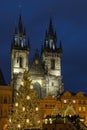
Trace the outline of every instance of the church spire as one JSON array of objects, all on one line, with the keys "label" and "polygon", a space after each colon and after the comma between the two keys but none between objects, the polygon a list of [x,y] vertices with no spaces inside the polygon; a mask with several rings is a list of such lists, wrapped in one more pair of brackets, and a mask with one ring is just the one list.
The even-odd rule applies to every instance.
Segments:
[{"label": "church spire", "polygon": [[49,29],[48,33],[51,35],[53,35],[54,34],[53,29],[52,20],[51,16],[50,18]]},{"label": "church spire", "polygon": [[22,22],[21,14],[19,17],[18,28],[19,33],[23,33],[23,29]]},{"label": "church spire", "polygon": [[30,41],[28,36],[28,46],[30,50]]},{"label": "church spire", "polygon": [[52,19],[53,18],[50,18],[49,27],[48,26],[48,31],[46,31],[45,36],[44,48],[45,50],[54,51],[56,50],[56,35],[53,30]]}]

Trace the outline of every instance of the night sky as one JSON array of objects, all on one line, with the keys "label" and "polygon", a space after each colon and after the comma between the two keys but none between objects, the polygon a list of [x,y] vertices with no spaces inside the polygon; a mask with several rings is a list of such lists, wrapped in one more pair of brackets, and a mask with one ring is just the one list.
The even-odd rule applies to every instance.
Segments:
[{"label": "night sky", "polygon": [[[11,41],[13,37],[15,26],[19,25],[18,24],[18,20],[20,12],[21,12],[23,24],[26,29],[27,38],[29,36],[30,39],[31,51],[30,53],[33,54],[36,48],[40,49],[42,44],[44,43],[45,33],[46,29],[48,29],[49,22],[50,20],[50,16],[52,17],[54,30],[56,30],[57,36],[57,46],[59,46],[59,42],[61,39],[63,48],[62,63],[62,72],[65,91],[71,91],[76,92],[81,91],[85,93],[86,92],[87,94],[87,0],[3,0],[1,1],[0,2],[0,68],[2,69],[6,82],[9,83],[10,79],[10,51]],[[20,7],[21,4],[21,9]]]}]

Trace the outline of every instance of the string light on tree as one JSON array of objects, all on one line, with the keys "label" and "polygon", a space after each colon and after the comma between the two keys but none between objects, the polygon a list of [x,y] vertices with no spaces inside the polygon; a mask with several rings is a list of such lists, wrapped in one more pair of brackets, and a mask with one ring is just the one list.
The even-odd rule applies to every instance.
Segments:
[{"label": "string light on tree", "polygon": [[32,86],[31,84],[30,89],[33,89],[33,85]]},{"label": "string light on tree", "polygon": [[25,107],[21,108],[24,110],[22,111],[25,111]]},{"label": "string light on tree", "polygon": [[11,123],[11,118],[9,118],[9,122]]},{"label": "string light on tree", "polygon": [[18,102],[17,103],[16,101],[15,106],[18,107]]},{"label": "string light on tree", "polygon": [[24,86],[24,82],[22,81],[21,80],[21,85]]},{"label": "string light on tree", "polygon": [[18,96],[19,95],[17,91],[16,95]]},{"label": "string light on tree", "polygon": [[30,98],[31,97],[27,95],[26,99],[29,100]]},{"label": "string light on tree", "polygon": [[22,125],[18,124],[18,128],[22,127],[20,126]]},{"label": "string light on tree", "polygon": [[22,80],[24,84],[25,85],[21,85],[21,82],[20,85],[19,89],[16,92],[14,99],[13,110],[12,115],[8,116],[10,117],[9,120],[11,117],[11,121],[8,121],[8,130],[18,130],[18,129],[22,130],[27,129],[25,130],[30,129],[40,129],[42,127],[41,122],[42,122],[41,119],[41,115],[38,107],[39,103],[39,100],[38,95],[32,84],[30,76],[28,71],[25,71],[23,75],[23,79]]},{"label": "string light on tree", "polygon": [[37,112],[39,110],[37,106],[36,109]]},{"label": "string light on tree", "polygon": [[26,119],[26,122],[29,123],[29,119]]}]

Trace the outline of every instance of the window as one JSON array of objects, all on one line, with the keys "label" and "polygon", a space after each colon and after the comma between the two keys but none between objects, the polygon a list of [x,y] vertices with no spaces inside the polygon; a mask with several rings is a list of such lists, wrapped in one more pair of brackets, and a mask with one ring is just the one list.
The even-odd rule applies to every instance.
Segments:
[{"label": "window", "polygon": [[76,102],[76,100],[73,100],[74,105]]},{"label": "window", "polygon": [[79,100],[79,104],[81,104],[81,100]]},{"label": "window", "polygon": [[4,100],[4,104],[7,104],[7,97],[5,95]]},{"label": "window", "polygon": [[12,97],[8,96],[8,104],[12,103],[11,102],[11,98]]},{"label": "window", "polygon": [[3,103],[3,96],[1,96],[1,101],[0,101],[2,105]]},{"label": "window", "polygon": [[0,116],[2,116],[2,109],[0,109]]},{"label": "window", "polygon": [[64,100],[64,103],[67,103],[67,100]]},{"label": "window", "polygon": [[79,111],[81,111],[81,107],[79,107]]},{"label": "window", "polygon": [[86,104],[86,101],[84,99],[83,104]]},{"label": "window", "polygon": [[24,58],[20,57],[20,62],[19,65],[21,69],[23,66],[23,59]]},{"label": "window", "polygon": [[4,116],[7,116],[7,109],[5,109],[4,112]]},{"label": "window", "polygon": [[86,110],[85,106],[84,108],[83,106],[83,112],[87,111]]},{"label": "window", "polygon": [[51,69],[55,69],[55,60],[53,58],[51,61]]}]

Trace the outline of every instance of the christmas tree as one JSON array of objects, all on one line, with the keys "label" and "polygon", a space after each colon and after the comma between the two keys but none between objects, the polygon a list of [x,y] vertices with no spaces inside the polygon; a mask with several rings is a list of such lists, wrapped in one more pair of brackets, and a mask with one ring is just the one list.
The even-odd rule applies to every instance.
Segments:
[{"label": "christmas tree", "polygon": [[31,129],[36,130],[41,128],[41,116],[40,111],[38,107],[39,100],[38,95],[36,91],[33,87],[33,85],[28,71],[25,71],[23,75],[23,79],[22,81],[19,89],[15,91],[14,101],[13,106],[12,113],[9,117],[8,126],[8,130],[27,130]]}]

